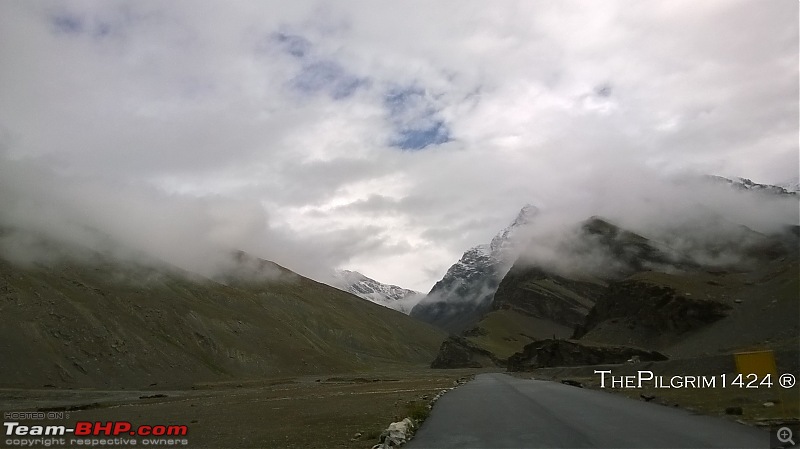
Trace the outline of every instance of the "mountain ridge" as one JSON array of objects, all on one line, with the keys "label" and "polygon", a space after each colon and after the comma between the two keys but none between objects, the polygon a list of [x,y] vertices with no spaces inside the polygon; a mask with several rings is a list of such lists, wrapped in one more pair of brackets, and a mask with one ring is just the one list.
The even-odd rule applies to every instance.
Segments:
[{"label": "mountain ridge", "polygon": [[408,315],[413,307],[426,295],[423,293],[393,285],[380,282],[368,277],[357,271],[345,270],[338,270],[334,273],[333,280],[331,283],[333,287],[343,290],[369,301],[400,312]]},{"label": "mountain ridge", "polygon": [[231,256],[232,268],[215,280],[172,267],[148,265],[95,254],[94,259],[67,259],[21,266],[0,258],[0,312],[5,320],[0,332],[0,359],[15,362],[0,364],[0,386],[38,388],[45,386],[64,388],[144,388],[156,382],[161,388],[183,388],[201,382],[325,373],[366,372],[377,366],[410,366],[429,362],[445,335],[441,331],[388,309],[294,273],[274,263],[239,252]]}]

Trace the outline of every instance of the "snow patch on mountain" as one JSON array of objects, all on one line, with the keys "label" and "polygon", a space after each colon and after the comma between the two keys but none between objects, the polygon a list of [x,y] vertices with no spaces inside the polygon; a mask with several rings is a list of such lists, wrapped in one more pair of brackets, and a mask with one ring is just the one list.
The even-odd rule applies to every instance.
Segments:
[{"label": "snow patch on mountain", "polygon": [[385,284],[370,278],[356,271],[344,270],[337,270],[334,275],[332,286],[339,289],[343,290],[375,303],[409,315],[412,308],[425,297],[424,293],[403,288],[395,285]]},{"label": "snow patch on mountain", "polygon": [[780,183],[776,185],[758,183],[746,178],[736,177],[738,178],[730,179],[724,177],[711,175],[706,177],[710,179],[710,180],[729,184],[732,188],[749,191],[769,193],[779,195],[797,195],[800,191],[800,186],[796,181],[792,182]]}]

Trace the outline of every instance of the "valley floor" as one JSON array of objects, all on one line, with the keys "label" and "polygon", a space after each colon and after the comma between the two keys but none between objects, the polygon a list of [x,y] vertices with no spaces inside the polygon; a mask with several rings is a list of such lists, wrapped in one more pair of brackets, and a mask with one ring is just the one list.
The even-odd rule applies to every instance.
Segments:
[{"label": "valley floor", "polygon": [[[188,448],[295,448],[318,447],[343,448],[371,448],[389,423],[400,420],[427,404],[436,393],[455,384],[457,380],[480,372],[497,371],[468,369],[436,370],[420,367],[416,369],[265,379],[237,382],[195,384],[190,390],[162,390],[156,385],[147,390],[39,389],[0,389],[0,409],[3,413],[57,410],[63,410],[68,418],[51,421],[19,420],[22,425],[47,424],[73,426],[78,421],[128,421],[135,425],[188,425]],[[676,406],[703,414],[723,416],[756,425],[773,426],[778,422],[796,422],[800,414],[800,391],[797,385],[790,389],[773,388],[752,390],[734,388],[696,389],[602,389],[607,392],[622,394],[637,399],[642,395],[653,396],[653,402],[672,407]],[[701,359],[688,359],[636,364],[538,369],[531,373],[514,373],[519,377],[558,381],[567,379],[577,381],[590,388],[600,389],[600,376],[593,373],[595,369],[610,369],[617,375],[630,375],[641,369],[651,370],[657,375],[705,374],[730,372],[730,355]],[[780,363],[787,360],[796,361],[797,352],[779,354],[779,370],[797,373],[796,363]],[[741,407],[743,415],[725,415],[727,407]],[[775,405],[765,407],[768,401]]]},{"label": "valley floor", "polygon": [[[43,410],[67,410],[68,418],[46,424],[72,426],[78,421],[130,421],[134,426],[167,424],[188,425],[188,448],[297,448],[318,447],[341,448],[368,448],[377,443],[380,433],[390,423],[408,416],[413,409],[427,404],[437,392],[453,386],[457,379],[474,374],[476,370],[433,370],[420,368],[412,371],[378,372],[262,380],[236,383],[198,384],[189,390],[159,391],[156,386],[147,391],[118,390],[114,391],[43,389],[36,390],[0,389],[0,408],[4,413]],[[40,425],[44,421],[20,420],[22,425]]]}]

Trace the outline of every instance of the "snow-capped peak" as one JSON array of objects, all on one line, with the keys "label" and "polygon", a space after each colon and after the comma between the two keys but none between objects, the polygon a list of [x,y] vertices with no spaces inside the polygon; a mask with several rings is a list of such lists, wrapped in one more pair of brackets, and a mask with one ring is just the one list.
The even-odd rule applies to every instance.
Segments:
[{"label": "snow-capped peak", "polygon": [[445,277],[469,277],[469,272],[484,272],[488,267],[499,266],[501,270],[509,268],[516,258],[521,250],[521,246],[526,243],[524,237],[526,228],[532,221],[534,216],[538,213],[539,209],[532,205],[528,204],[522,208],[513,222],[495,235],[489,244],[481,244],[471,248],[464,253],[459,261],[450,267]]},{"label": "snow-capped peak", "polygon": [[410,315],[452,332],[459,332],[472,325],[477,318],[490,307],[493,296],[500,281],[511,267],[519,254],[527,245],[528,229],[538,210],[535,206],[525,205],[511,224],[496,235],[489,244],[478,245],[466,251],[458,261],[450,267],[442,279],[435,284],[426,298],[415,307]]},{"label": "snow-capped peak", "polygon": [[395,285],[385,284],[370,278],[356,271],[344,270],[337,270],[334,274],[333,286],[380,305],[408,314],[410,311],[425,295],[422,293],[400,287]]}]

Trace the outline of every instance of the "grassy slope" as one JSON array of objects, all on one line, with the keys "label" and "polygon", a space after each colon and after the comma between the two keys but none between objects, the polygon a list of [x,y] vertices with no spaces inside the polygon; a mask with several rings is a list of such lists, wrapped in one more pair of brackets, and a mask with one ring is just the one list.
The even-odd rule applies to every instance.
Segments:
[{"label": "grassy slope", "polygon": [[494,310],[485,315],[477,325],[478,331],[468,335],[468,339],[480,346],[491,351],[500,358],[505,358],[523,349],[525,345],[534,340],[553,338],[569,338],[573,332],[572,322],[584,316],[594,303],[593,299],[585,295],[595,285],[602,288],[602,282],[589,278],[577,280],[565,278],[544,272],[538,269],[515,265],[503,280],[494,299]]},{"label": "grassy slope", "polygon": [[669,287],[685,296],[724,303],[731,307],[725,318],[695,331],[681,334],[664,333],[656,337],[648,337],[624,319],[604,321],[581,339],[621,344],[635,344],[660,350],[673,357],[691,357],[765,348],[776,349],[797,347],[800,337],[800,324],[797,317],[800,310],[798,263],[796,258],[786,257],[763,264],[748,272],[702,272],[678,275],[653,272],[640,273],[630,278],[651,284]]},{"label": "grassy slope", "polygon": [[705,328],[686,336],[678,343],[664,349],[668,352],[682,357],[711,354],[715,351],[722,353],[761,349],[797,349],[800,345],[800,273],[797,260],[773,261],[747,276],[730,275],[732,279],[725,279],[717,281],[720,285],[714,287],[722,291],[717,294],[734,307],[726,318]]},{"label": "grassy slope", "polygon": [[559,338],[568,338],[573,330],[569,327],[558,324],[546,319],[528,316],[513,310],[497,310],[489,313],[479,322],[478,327],[486,332],[485,335],[469,336],[469,340],[484,348],[489,350],[501,358],[506,358],[515,353],[522,351],[525,345],[535,340],[550,338],[554,335]]},{"label": "grassy slope", "polygon": [[272,281],[223,284],[170,269],[153,269],[136,264],[105,261],[90,264],[62,263],[55,266],[21,268],[0,260],[0,361],[0,387],[40,387],[46,384],[61,387],[145,387],[151,384],[179,387],[202,381],[353,371],[396,365],[427,364],[432,360],[445,334],[407,316],[291,273]]}]

